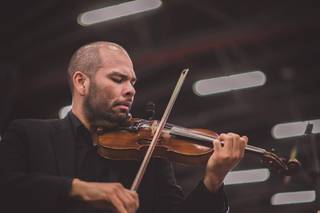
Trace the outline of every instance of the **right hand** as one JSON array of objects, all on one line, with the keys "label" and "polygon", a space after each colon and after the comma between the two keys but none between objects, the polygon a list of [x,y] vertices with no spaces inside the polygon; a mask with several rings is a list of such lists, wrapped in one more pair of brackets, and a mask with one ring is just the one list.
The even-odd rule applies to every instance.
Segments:
[{"label": "right hand", "polygon": [[71,193],[70,191],[70,196],[74,198],[78,198],[83,201],[88,203],[98,208],[107,208],[112,210],[117,213],[135,213],[139,206],[139,201],[138,194],[134,191],[129,190],[123,187],[122,183],[104,183],[90,182],[82,181],[78,179],[73,179],[72,184]]}]

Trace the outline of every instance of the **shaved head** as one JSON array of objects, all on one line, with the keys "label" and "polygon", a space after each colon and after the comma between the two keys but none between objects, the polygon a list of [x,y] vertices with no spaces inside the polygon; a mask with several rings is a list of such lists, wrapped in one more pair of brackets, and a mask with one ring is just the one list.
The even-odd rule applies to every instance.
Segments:
[{"label": "shaved head", "polygon": [[127,55],[128,55],[124,48],[117,44],[112,42],[100,41],[99,41],[97,42],[90,43],[79,48],[73,55],[69,63],[68,72],[68,81],[72,92],[73,90],[73,85],[72,80],[73,74],[77,71],[79,71],[85,74],[90,78],[95,74],[95,73],[101,66],[103,62],[103,60],[101,57],[100,51],[99,50],[104,47],[106,51],[112,53],[123,53]]}]

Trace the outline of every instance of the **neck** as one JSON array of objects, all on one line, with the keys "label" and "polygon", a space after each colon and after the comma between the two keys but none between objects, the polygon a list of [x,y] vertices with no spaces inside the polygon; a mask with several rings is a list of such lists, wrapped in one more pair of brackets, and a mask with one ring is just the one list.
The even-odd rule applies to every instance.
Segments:
[{"label": "neck", "polygon": [[88,120],[85,116],[85,114],[82,107],[78,104],[76,104],[75,101],[72,105],[72,112],[81,122],[89,131],[90,129],[90,124]]}]

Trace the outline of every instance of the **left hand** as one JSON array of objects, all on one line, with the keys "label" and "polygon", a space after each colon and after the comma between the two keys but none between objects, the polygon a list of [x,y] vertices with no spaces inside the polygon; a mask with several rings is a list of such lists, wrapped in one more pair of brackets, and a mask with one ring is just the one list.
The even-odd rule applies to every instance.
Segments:
[{"label": "left hand", "polygon": [[209,159],[207,163],[206,170],[204,178],[204,184],[209,191],[214,192],[218,191],[223,182],[223,180],[229,171],[231,170],[240,162],[244,155],[245,147],[249,139],[245,136],[240,137],[238,134],[233,133],[223,134],[225,133],[219,135],[219,137],[213,141],[214,151],[212,155]]}]

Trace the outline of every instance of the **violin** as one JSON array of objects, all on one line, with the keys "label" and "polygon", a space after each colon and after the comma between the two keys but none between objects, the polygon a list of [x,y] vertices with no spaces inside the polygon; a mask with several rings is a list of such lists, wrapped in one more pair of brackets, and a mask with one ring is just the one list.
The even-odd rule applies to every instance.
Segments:
[{"label": "violin", "polygon": [[[154,151],[153,152],[153,157],[165,158],[171,161],[188,165],[205,165],[214,151],[214,149],[212,141],[219,136],[216,132],[206,129],[191,129],[178,126],[168,123],[167,122],[161,133]],[[97,130],[96,140],[95,143],[98,144],[98,154],[104,158],[115,160],[141,160],[145,155],[151,143],[155,130],[159,123],[157,120],[147,120],[139,118],[131,118],[128,123],[128,126],[122,127],[112,131],[106,131],[101,128]],[[279,157],[274,153],[258,147],[246,144],[245,151],[261,157],[262,162],[271,169],[288,176],[295,174],[298,170],[300,166],[300,162],[295,159],[286,160]]]}]

